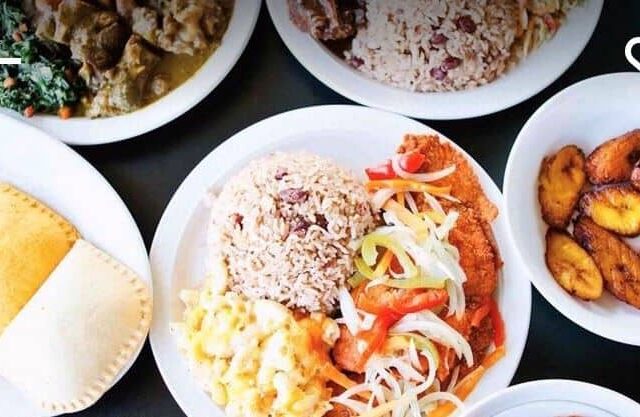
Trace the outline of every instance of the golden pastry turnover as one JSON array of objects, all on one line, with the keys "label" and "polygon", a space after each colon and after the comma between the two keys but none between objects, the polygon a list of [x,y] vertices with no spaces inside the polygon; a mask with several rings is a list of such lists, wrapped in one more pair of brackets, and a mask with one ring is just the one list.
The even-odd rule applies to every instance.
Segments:
[{"label": "golden pastry turnover", "polygon": [[7,183],[0,183],[0,334],[36,292],[54,269],[69,251],[79,236],[78,231],[69,222],[39,201]]}]

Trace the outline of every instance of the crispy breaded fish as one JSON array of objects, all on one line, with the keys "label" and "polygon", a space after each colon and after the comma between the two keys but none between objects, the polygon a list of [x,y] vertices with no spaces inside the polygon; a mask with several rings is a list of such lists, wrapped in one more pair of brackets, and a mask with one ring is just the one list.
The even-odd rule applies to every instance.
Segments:
[{"label": "crispy breaded fish", "polygon": [[625,184],[598,189],[584,194],[580,201],[580,211],[591,218],[598,225],[608,230],[623,236],[637,236],[640,232],[640,193],[629,185]]},{"label": "crispy breaded fish", "polygon": [[586,167],[587,174],[590,182],[597,185],[629,181],[634,166],[640,159],[640,129],[636,129],[618,137],[611,139],[597,147],[587,158]]},{"label": "crispy breaded fish", "polygon": [[398,153],[404,153],[409,151],[416,150],[425,155],[426,159],[420,171],[427,172],[437,171],[455,165],[457,171],[443,179],[433,183],[435,185],[452,187],[451,194],[466,205],[477,210],[485,221],[491,222],[498,216],[498,209],[486,196],[473,169],[465,156],[460,153],[449,144],[444,142],[436,135],[405,135],[403,144],[398,148]]},{"label": "crispy breaded fish", "polygon": [[79,236],[73,225],[39,201],[8,184],[0,183],[0,334],[4,330],[45,281],[53,270],[69,251]]},{"label": "crispy breaded fish", "polygon": [[460,257],[460,264],[468,280],[464,285],[464,289],[467,299],[484,299],[491,297],[497,286],[498,274],[501,264],[499,256],[493,242],[493,237],[486,234],[489,229],[483,225],[484,221],[473,209],[460,205],[449,208],[458,212],[459,216],[454,227],[449,234],[449,242],[458,249]]},{"label": "crispy breaded fish", "polygon": [[640,256],[617,236],[595,224],[591,219],[585,216],[580,216],[574,227],[574,235],[576,240],[593,258],[601,272],[608,290],[616,297],[640,309]]},{"label": "crispy breaded fish", "polygon": [[564,147],[554,155],[545,158],[541,165],[538,182],[538,197],[544,221],[550,226],[560,229],[566,228],[570,221],[575,207],[580,197],[580,193],[586,181],[584,152],[574,145],[569,145]]},{"label": "crispy breaded fish", "polygon": [[594,300],[600,298],[603,292],[603,278],[600,271],[592,257],[566,232],[553,229],[548,229],[546,236],[546,247],[545,258],[547,266],[555,279],[561,287],[571,294],[585,300]]}]

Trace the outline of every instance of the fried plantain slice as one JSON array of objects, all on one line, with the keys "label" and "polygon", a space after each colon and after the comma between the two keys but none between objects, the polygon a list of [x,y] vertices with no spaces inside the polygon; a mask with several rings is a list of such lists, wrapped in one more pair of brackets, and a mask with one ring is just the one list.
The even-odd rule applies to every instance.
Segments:
[{"label": "fried plantain slice", "polygon": [[581,191],[586,181],[584,152],[574,145],[569,145],[564,147],[554,155],[545,158],[542,163],[539,177],[538,196],[544,221],[551,226],[560,229],[567,228],[574,209],[579,199]]},{"label": "fried plantain slice", "polygon": [[632,172],[631,179],[631,183],[634,188],[639,191],[640,191],[640,161],[638,161],[638,162],[635,166]]},{"label": "fried plantain slice", "polygon": [[583,195],[579,203],[580,212],[588,216],[598,225],[617,234],[630,237],[640,235],[640,193],[630,186],[631,185],[617,185],[588,192]]},{"label": "fried plantain slice", "polygon": [[588,301],[598,299],[603,293],[603,278],[594,260],[567,232],[549,228],[546,235],[546,248],[545,259],[548,268],[561,287],[571,294]]},{"label": "fried plantain slice", "polygon": [[586,169],[589,180],[592,184],[598,185],[622,182],[629,180],[634,166],[640,159],[640,129],[636,129],[625,134],[607,141],[596,148],[587,158]]},{"label": "fried plantain slice", "polygon": [[617,298],[640,309],[640,256],[617,236],[599,226],[586,216],[581,216],[576,222],[574,228],[574,235],[577,242],[591,255],[602,274],[607,288]]}]

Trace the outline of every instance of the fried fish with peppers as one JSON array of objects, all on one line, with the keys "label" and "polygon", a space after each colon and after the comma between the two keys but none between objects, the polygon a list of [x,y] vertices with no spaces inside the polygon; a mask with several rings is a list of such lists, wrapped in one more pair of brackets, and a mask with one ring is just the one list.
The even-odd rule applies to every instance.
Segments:
[{"label": "fried fish with peppers", "polygon": [[608,290],[619,299],[640,309],[640,256],[630,247],[617,236],[599,226],[587,217],[581,216],[574,225],[574,235],[576,240],[593,258],[601,272]]},{"label": "fried fish with peppers", "polygon": [[545,258],[547,266],[555,279],[562,288],[571,294],[588,301],[600,298],[603,292],[603,278],[593,258],[566,232],[553,229],[548,229],[546,236],[546,247]]},{"label": "fried fish with peppers", "polygon": [[584,194],[580,201],[580,212],[588,216],[598,225],[610,231],[623,236],[632,237],[640,234],[640,192],[635,190],[631,185],[617,185],[592,191]]},{"label": "fried fish with peppers", "polygon": [[562,229],[567,227],[586,181],[584,152],[574,145],[569,145],[562,148],[555,154],[545,158],[542,163],[538,181],[538,197],[544,221],[549,225],[556,228]]},{"label": "fried fish with peppers", "polygon": [[636,129],[620,136],[609,140],[599,146],[587,157],[586,164],[586,171],[590,182],[595,185],[610,184],[628,181],[630,179],[634,166],[640,159],[640,129]]},{"label": "fried fish with peppers", "polygon": [[490,222],[498,216],[498,209],[486,196],[475,173],[467,158],[451,145],[443,141],[436,135],[405,135],[403,143],[398,149],[398,154],[404,154],[412,151],[416,151],[424,155],[425,159],[421,167],[421,172],[426,172],[442,170],[455,165],[455,171],[441,180],[430,182],[435,186],[451,186],[451,195],[459,200],[464,204],[477,210],[483,219]]}]

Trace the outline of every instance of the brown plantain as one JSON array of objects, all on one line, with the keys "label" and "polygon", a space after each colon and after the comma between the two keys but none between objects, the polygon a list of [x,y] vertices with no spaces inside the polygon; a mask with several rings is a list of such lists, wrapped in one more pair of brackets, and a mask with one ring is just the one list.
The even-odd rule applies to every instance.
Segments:
[{"label": "brown plantain", "polygon": [[634,166],[640,159],[640,129],[636,129],[625,134],[607,141],[596,148],[587,158],[586,169],[589,180],[592,184],[601,185],[629,181]]},{"label": "brown plantain", "polygon": [[538,196],[544,221],[551,226],[560,229],[566,228],[570,222],[573,211],[580,197],[580,193],[586,182],[586,175],[584,170],[585,162],[584,154],[576,145],[569,145],[564,147],[554,155],[545,158],[542,163],[539,177]]},{"label": "brown plantain", "polygon": [[574,228],[574,235],[576,240],[593,258],[601,272],[608,290],[616,297],[640,309],[640,256],[617,236],[599,226],[586,216],[581,216],[576,222]]},{"label": "brown plantain", "polygon": [[545,259],[548,268],[561,287],[571,294],[588,301],[598,299],[603,293],[603,278],[593,259],[569,234],[564,231],[549,229],[546,235],[546,246]]},{"label": "brown plantain", "polygon": [[632,185],[636,190],[640,191],[640,161],[637,162],[632,172],[631,179],[631,183]]},{"label": "brown plantain", "polygon": [[629,185],[616,185],[591,191],[584,194],[581,199],[579,207],[581,212],[591,218],[595,223],[604,228],[617,234],[630,237],[640,235],[640,192]]}]

